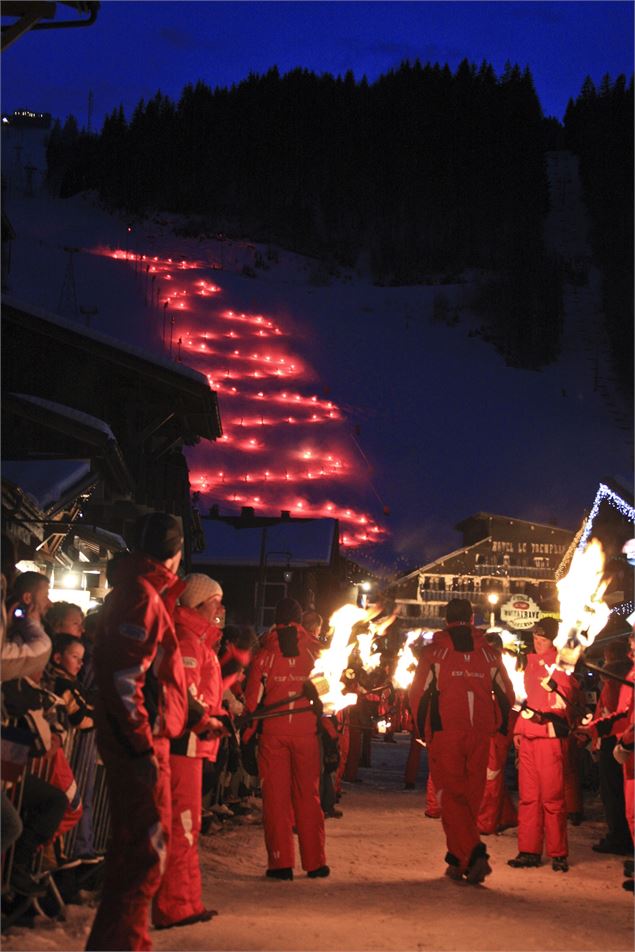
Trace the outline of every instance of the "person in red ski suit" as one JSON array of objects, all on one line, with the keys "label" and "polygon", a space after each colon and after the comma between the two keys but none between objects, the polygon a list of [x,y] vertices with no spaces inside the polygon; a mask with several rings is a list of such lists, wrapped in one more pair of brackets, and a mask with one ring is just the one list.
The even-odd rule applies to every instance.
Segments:
[{"label": "person in red ski suit", "polygon": [[[624,788],[625,818],[631,838],[635,842],[635,759],[634,755],[635,739],[635,714],[634,703],[635,691],[632,686],[635,681],[635,664],[626,675],[625,680],[629,683],[620,685],[617,700],[610,705],[613,709],[612,713],[601,712],[604,716],[597,717],[579,731],[592,739],[614,737],[616,740],[612,752],[613,759],[622,767]],[[633,891],[633,860],[632,856],[624,862],[624,873],[627,878],[623,885],[626,890]],[[635,630],[629,638],[629,653],[631,660],[635,661]],[[635,625],[635,613],[628,618],[630,624]]]},{"label": "person in red ski suit", "polygon": [[[511,827],[516,827],[518,822],[517,810],[505,782],[505,768],[510,748],[513,742],[513,728],[517,714],[509,708],[505,713],[501,725],[491,739],[487,769],[487,778],[478,818],[478,824],[480,835],[491,835]],[[502,652],[503,644],[501,637],[496,633],[488,633],[485,637],[489,645]]]},{"label": "person in red ski suit", "polygon": [[[596,725],[594,746],[598,753],[600,795],[604,809],[607,833],[598,843],[593,844],[592,849],[596,852],[630,856],[634,850],[626,818],[623,770],[612,755],[619,736],[624,730],[627,722],[624,716],[619,717],[620,695],[622,705],[627,708],[627,697],[622,691],[623,686],[611,677],[601,677],[602,687],[592,722]],[[603,647],[604,661],[603,671],[624,678],[631,672],[632,662],[628,655],[629,648],[628,639],[609,639]],[[586,729],[581,727],[581,733],[584,740]]]},{"label": "person in red ski suit", "polygon": [[529,653],[524,676],[526,695],[526,710],[517,718],[514,729],[514,743],[518,751],[519,774],[518,855],[507,863],[516,868],[540,866],[544,840],[554,871],[568,872],[567,817],[565,799],[564,774],[565,740],[569,732],[568,710],[577,687],[563,671],[549,671],[558,656],[552,643],[558,632],[558,620],[546,616],[535,625],[533,632],[534,652]]},{"label": "person in red ski suit", "polygon": [[216,624],[223,613],[221,585],[207,575],[191,574],[184,579],[186,587],[181,594],[174,618],[176,633],[183,660],[188,691],[202,706],[208,716],[203,737],[193,731],[187,731],[180,737],[170,742],[170,766],[172,809],[172,824],[167,866],[160,887],[153,900],[152,917],[155,927],[161,929],[207,921],[215,915],[215,910],[206,909],[202,901],[202,888],[198,849],[202,811],[202,777],[203,759],[215,762],[221,735],[225,732],[222,722],[216,718],[223,716],[221,671],[217,653],[223,630]]},{"label": "person in red ski suit", "polygon": [[491,871],[485,846],[480,840],[477,819],[485,784],[490,739],[501,722],[501,706],[514,703],[513,690],[499,653],[487,644],[482,631],[471,626],[472,608],[469,600],[451,599],[446,608],[447,629],[436,633],[433,642],[422,651],[410,692],[410,702],[417,736],[425,740],[428,748],[431,774],[440,808],[447,843],[446,874],[453,879],[465,879],[471,883],[480,883]]},{"label": "person in red ski suit", "polygon": [[324,818],[320,803],[320,753],[316,712],[304,698],[284,704],[285,699],[300,693],[313,668],[322,645],[301,626],[301,606],[292,599],[283,599],[276,607],[276,624],[264,638],[261,649],[254,659],[246,684],[245,699],[247,711],[254,712],[259,705],[276,705],[275,712],[283,715],[263,721],[259,742],[258,761],[262,787],[264,831],[268,858],[267,877],[291,881],[295,858],[293,827],[297,828],[302,866],[311,879],[330,875],[325,856]]},{"label": "person in red ski suit", "polygon": [[185,673],[172,619],[175,603],[184,586],[175,574],[180,562],[183,538],[180,521],[168,514],[153,512],[139,519],[135,527],[135,550],[118,558],[112,580],[114,586],[106,599],[96,635],[94,659],[98,693],[95,712],[98,748],[105,766],[111,813],[111,843],[106,859],[102,898],[86,946],[87,950],[150,950],[151,946],[147,922],[149,905],[161,882],[166,863],[171,821],[169,741],[183,733],[187,719],[188,705]]},{"label": "person in red ski suit", "polygon": [[[635,716],[634,702],[635,692],[631,686],[623,685],[620,694],[619,705],[626,708],[626,726],[620,733],[613,752],[614,759],[622,765],[624,777],[624,795],[627,821],[632,839],[635,843],[635,831],[634,827],[635,813]],[[622,887],[628,891],[634,892],[633,865],[633,856],[624,863],[624,873],[627,878]],[[631,636],[630,642],[631,648],[631,657],[635,658],[635,636]],[[627,680],[632,683],[635,681],[635,667],[628,673]]]}]

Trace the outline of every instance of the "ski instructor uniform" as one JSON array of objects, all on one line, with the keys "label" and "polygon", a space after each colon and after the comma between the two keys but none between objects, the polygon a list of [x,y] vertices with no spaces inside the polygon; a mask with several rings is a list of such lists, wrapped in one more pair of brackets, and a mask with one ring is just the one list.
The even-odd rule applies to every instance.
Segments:
[{"label": "ski instructor uniform", "polygon": [[518,808],[518,855],[507,863],[514,868],[540,867],[544,841],[555,872],[568,872],[567,818],[564,775],[565,739],[569,732],[569,709],[577,684],[574,678],[554,668],[557,656],[553,643],[558,633],[558,621],[552,617],[544,617],[533,628],[534,651],[528,654],[524,678],[526,694],[525,709],[515,722],[514,742],[518,750],[519,803]]},{"label": "ski instructor uniform", "polygon": [[111,841],[105,863],[105,876],[102,897],[86,946],[87,950],[149,950],[148,909],[153,896],[159,888],[166,862],[171,820],[169,740],[180,735],[185,728],[188,706],[185,673],[172,619],[175,601],[184,586],[175,574],[180,561],[183,538],[179,520],[169,514],[154,512],[143,517],[136,525],[136,548],[132,553],[123,555],[113,567],[113,589],[106,599],[97,632],[95,651],[95,672],[99,692],[96,707],[97,745],[105,766],[112,825]]},{"label": "ski instructor uniform", "polygon": [[245,689],[246,709],[253,713],[259,704],[274,707],[276,716],[263,721],[259,740],[258,761],[262,789],[264,830],[268,859],[267,876],[275,879],[292,880],[295,855],[293,829],[297,828],[302,866],[310,878],[320,878],[330,874],[325,859],[324,817],[319,800],[320,752],[318,738],[318,719],[308,700],[303,698],[285,703],[286,699],[300,694],[322,647],[319,641],[300,625],[302,610],[300,605],[292,599],[283,599],[276,607],[276,624],[264,638],[261,650],[254,658]]},{"label": "ski instructor uniform", "polygon": [[486,851],[478,832],[478,814],[485,786],[490,740],[500,724],[502,708],[514,703],[513,688],[503,665],[500,652],[488,645],[481,630],[472,627],[472,608],[469,600],[451,599],[446,608],[447,628],[436,633],[432,642],[422,652],[410,692],[410,703],[417,736],[427,744],[432,778],[435,787],[447,844],[447,875],[453,879],[479,883],[491,872]]}]

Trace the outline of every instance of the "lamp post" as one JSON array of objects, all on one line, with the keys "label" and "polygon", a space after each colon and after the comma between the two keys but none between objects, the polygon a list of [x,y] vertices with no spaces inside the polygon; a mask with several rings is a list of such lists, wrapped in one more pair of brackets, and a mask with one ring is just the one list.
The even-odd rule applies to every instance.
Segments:
[{"label": "lamp post", "polygon": [[489,603],[491,607],[490,616],[490,628],[494,628],[496,620],[495,617],[495,608],[498,603],[499,599],[499,595],[495,593],[490,593],[487,597]]}]

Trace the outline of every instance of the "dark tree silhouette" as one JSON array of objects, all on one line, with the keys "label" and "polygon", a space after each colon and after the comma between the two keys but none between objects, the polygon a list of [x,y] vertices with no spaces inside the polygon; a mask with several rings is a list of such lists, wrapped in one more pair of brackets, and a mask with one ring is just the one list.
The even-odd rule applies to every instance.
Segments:
[{"label": "dark tree silhouette", "polygon": [[378,284],[400,284],[430,281],[430,274],[448,282],[468,266],[503,276],[490,293],[495,304],[490,334],[510,362],[535,367],[557,356],[560,330],[559,278],[544,255],[542,232],[548,196],[544,157],[547,130],[530,71],[508,63],[500,79],[487,61],[478,66],[464,60],[453,73],[447,65],[404,62],[372,83],[296,69],[282,76],[275,67],[229,88],[212,89],[202,82],[185,87],[177,104],[158,93],[149,102],[140,102],[127,123],[120,108],[108,117],[92,149],[78,149],[79,175],[66,174],[65,182],[95,188],[107,206],[141,214],[158,209],[192,215],[223,230],[282,245],[352,267],[364,255]]},{"label": "dark tree silhouette", "polygon": [[597,90],[590,78],[586,79],[576,101],[570,100],[565,115],[565,130],[567,146],[579,156],[584,197],[591,220],[591,238],[594,255],[601,269],[604,313],[618,386],[632,396],[633,307],[633,77],[628,85],[624,75],[619,75],[613,82],[607,74]]}]

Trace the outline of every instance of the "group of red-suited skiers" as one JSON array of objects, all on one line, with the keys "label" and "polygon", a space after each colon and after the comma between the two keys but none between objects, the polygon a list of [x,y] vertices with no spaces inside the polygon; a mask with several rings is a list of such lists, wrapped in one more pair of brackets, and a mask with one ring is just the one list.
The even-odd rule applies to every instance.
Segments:
[{"label": "group of red-suited skiers", "polygon": [[[93,950],[150,949],[148,914],[157,929],[209,920],[215,913],[203,905],[198,851],[203,761],[214,761],[220,738],[229,730],[221,700],[226,687],[244,667],[245,659],[233,659],[224,671],[216,653],[223,614],[221,586],[204,574],[177,577],[182,545],[180,522],[165,513],[149,513],[137,525],[135,550],[120,557],[100,620],[94,658],[99,697],[95,713],[98,745],[106,770],[112,822],[111,846],[107,855],[102,899],[86,947]],[[523,868],[540,864],[544,841],[554,869],[567,872],[567,813],[565,793],[566,730],[569,726],[575,680],[554,669],[556,622],[546,617],[534,631],[534,648],[525,670],[526,716],[509,719],[515,696],[499,650],[473,623],[470,602],[452,599],[447,606],[447,624],[422,651],[409,696],[415,738],[426,744],[435,799],[447,839],[447,876],[479,884],[492,871],[481,835],[515,822],[512,803],[507,799],[502,775],[511,741],[518,747],[520,799],[518,813],[519,854],[509,864]],[[303,623],[300,605],[285,598],[249,667],[244,692],[246,711],[257,715],[242,740],[258,727],[258,760],[267,858],[266,876],[277,881],[294,879],[296,833],[302,868],[310,879],[327,878],[323,804],[320,799],[324,733],[334,728],[320,715],[319,697],[306,686],[323,644]],[[632,836],[633,734],[632,693],[610,700],[615,757],[623,760]],[[353,728],[341,734],[342,747],[336,783],[341,783],[347,738],[353,748]],[[604,715],[585,730],[601,734]]]},{"label": "group of red-suited skiers", "polygon": [[[605,671],[622,676],[622,682],[606,676],[593,720],[579,724],[584,709],[578,679],[555,668],[557,653],[553,643],[558,631],[558,621],[550,616],[542,619],[533,627],[533,650],[527,655],[524,676],[525,699],[519,714],[513,709],[514,691],[502,662],[500,638],[473,627],[471,604],[456,598],[447,605],[447,625],[422,652],[409,695],[415,730],[407,769],[417,771],[416,741],[423,741],[427,745],[430,771],[426,793],[426,815],[441,818],[447,841],[447,876],[478,885],[492,872],[482,836],[518,826],[518,855],[507,862],[517,869],[541,866],[544,849],[555,872],[568,872],[567,819],[579,824],[583,812],[577,756],[581,745],[591,742],[599,746],[600,791],[607,815],[607,836],[592,848],[597,851],[633,857],[633,667],[626,659],[626,642],[607,643]],[[519,799],[517,812],[504,781],[505,767],[512,742],[517,752]],[[626,889],[633,890],[633,858],[625,861]],[[406,786],[411,786],[415,778],[406,772]],[[630,640],[631,657],[635,651],[635,639]]]},{"label": "group of red-suited skiers", "polygon": [[[224,613],[221,585],[204,574],[177,577],[183,540],[179,521],[166,513],[150,513],[136,524],[134,550],[120,557],[111,574],[113,587],[105,601],[96,636],[94,663],[99,693],[95,711],[98,746],[106,771],[111,817],[111,845],[106,858],[102,898],[85,948],[92,950],[150,949],[149,915],[155,928],[165,929],[209,920],[216,913],[203,905],[198,847],[202,810],[201,798],[203,762],[215,760],[220,738],[231,729],[222,700],[226,688],[243,673],[249,660],[236,653],[220,662],[217,653]],[[261,725],[258,755],[269,878],[292,879],[295,862],[294,830],[298,837],[302,864],[309,878],[326,878],[324,819],[319,790],[322,758],[315,709],[302,691],[323,644],[301,625],[302,610],[296,601],[285,599],[277,606],[276,623],[263,639],[246,681],[244,695],[247,711],[270,706],[276,714]]]}]

